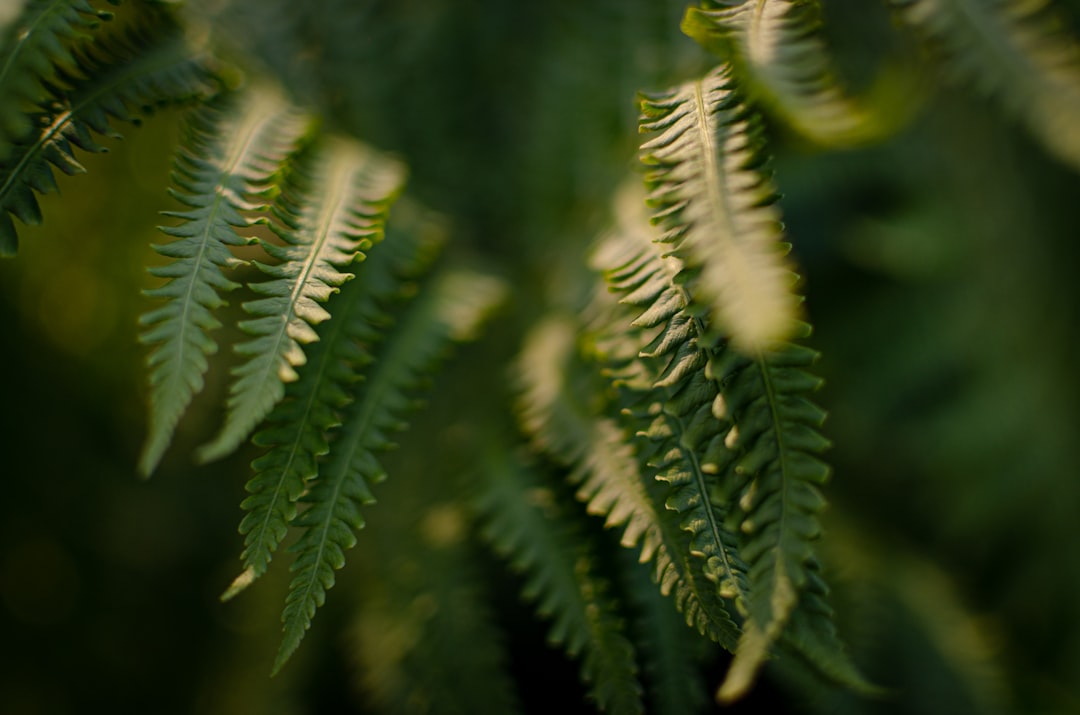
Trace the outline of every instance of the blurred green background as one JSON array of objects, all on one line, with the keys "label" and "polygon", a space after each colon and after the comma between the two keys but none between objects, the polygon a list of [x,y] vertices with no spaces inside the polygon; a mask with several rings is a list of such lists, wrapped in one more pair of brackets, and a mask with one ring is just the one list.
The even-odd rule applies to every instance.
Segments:
[{"label": "blurred green background", "polygon": [[[511,304],[483,341],[460,351],[393,459],[370,524],[294,663],[269,680],[286,577],[282,563],[245,596],[223,606],[217,598],[237,570],[239,508],[251,450],[212,466],[194,467],[189,455],[217,426],[230,356],[223,353],[154,480],[139,482],[133,465],[145,430],[144,352],[135,341],[160,210],[174,207],[165,194],[181,113],[166,112],[85,162],[90,174],[61,181],[63,195],[43,199],[44,227],[22,229],[20,256],[0,264],[3,397],[0,436],[0,711],[15,713],[368,713],[379,659],[358,646],[415,586],[415,563],[381,564],[379,543],[411,538],[416,564],[431,556],[475,589],[496,615],[526,712],[581,709],[575,666],[544,645],[544,629],[516,599],[520,582],[464,534],[446,543],[424,539],[424,524],[454,524],[461,511],[457,474],[467,469],[479,420],[509,420],[509,389],[496,379],[529,321],[551,305],[572,306],[587,289],[582,256],[607,219],[614,187],[635,170],[636,90],[657,90],[703,71],[713,61],[678,31],[682,2],[433,0],[297,3],[270,1],[192,4],[193,15],[231,38],[237,58],[280,78],[301,99],[326,111],[330,125],[402,155],[412,168],[410,195],[449,217],[453,251],[475,254],[514,282]],[[771,122],[768,127],[783,210],[815,329],[833,466],[825,550],[840,628],[860,666],[892,694],[876,702],[828,692],[812,698],[795,671],[771,671],[739,712],[898,713],[1080,713],[1080,392],[1077,375],[1080,175],[1048,156],[996,103],[944,82],[877,2],[826,0],[826,35],[851,86],[865,88],[885,61],[899,68],[896,92],[911,90],[914,120],[900,134],[872,148],[842,152],[816,151]],[[725,665],[715,658],[702,673],[714,687]],[[1068,18],[1080,17],[1080,2],[1063,2]]]}]

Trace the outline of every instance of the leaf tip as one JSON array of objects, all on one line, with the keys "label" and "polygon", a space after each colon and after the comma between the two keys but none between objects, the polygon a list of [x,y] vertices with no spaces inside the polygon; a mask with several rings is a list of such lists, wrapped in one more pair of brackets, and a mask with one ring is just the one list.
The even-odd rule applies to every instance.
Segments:
[{"label": "leaf tip", "polygon": [[226,590],[221,594],[220,598],[221,602],[227,602],[251,585],[257,576],[254,567],[249,566],[235,578]]},{"label": "leaf tip", "polygon": [[167,440],[163,440],[160,435],[150,435],[147,439],[139,458],[138,465],[138,473],[141,479],[148,480],[153,474],[159,464],[167,446]]}]

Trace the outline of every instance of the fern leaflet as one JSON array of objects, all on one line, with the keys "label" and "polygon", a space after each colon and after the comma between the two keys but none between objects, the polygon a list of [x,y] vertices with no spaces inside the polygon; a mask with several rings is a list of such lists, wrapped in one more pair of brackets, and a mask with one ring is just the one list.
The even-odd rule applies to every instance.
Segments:
[{"label": "fern leaflet", "polygon": [[672,244],[674,253],[690,267],[702,272],[697,290],[712,303],[712,314],[740,349],[751,353],[790,334],[800,303],[790,289],[794,276],[783,257],[789,247],[779,241],[782,234],[773,188],[760,167],[762,163],[758,121],[736,95],[729,65],[722,65],[701,80],[690,82],[661,95],[641,97],[642,131],[657,134],[642,146],[650,203],[655,209],[654,220],[666,229],[663,240]]},{"label": "fern leaflet", "polygon": [[307,494],[300,499],[310,505],[292,521],[302,534],[290,550],[298,554],[291,568],[294,573],[283,614],[284,635],[273,670],[278,671],[300,644],[318,607],[325,601],[326,592],[335,583],[334,571],[344,565],[344,551],[357,543],[354,531],[365,526],[358,507],[374,502],[370,487],[386,477],[374,453],[393,447],[389,434],[404,427],[400,416],[416,404],[407,394],[421,386],[450,343],[470,339],[483,319],[502,298],[503,284],[489,277],[464,271],[443,273],[413,303],[379,353],[374,368],[347,411],[342,424],[330,446],[329,456]]},{"label": "fern leaflet", "polygon": [[739,696],[750,686],[754,672],[785,628],[808,581],[808,565],[814,558],[812,542],[821,534],[817,514],[826,504],[817,487],[828,479],[829,468],[816,457],[829,443],[817,432],[826,414],[806,398],[822,381],[805,371],[816,358],[814,351],[790,344],[747,362],[729,353],[710,365],[710,371],[724,386],[722,399],[717,401],[714,411],[734,417],[735,426],[728,439],[740,454],[734,473],[745,480],[738,501],[743,514],[740,528],[746,538],[742,549],[752,586],[749,608],[751,616],[721,696],[729,700]]},{"label": "fern leaflet", "polygon": [[273,224],[284,245],[262,242],[267,253],[280,262],[274,265],[256,264],[270,279],[250,285],[252,291],[267,297],[243,303],[244,310],[254,317],[239,326],[255,337],[234,347],[246,360],[234,369],[226,422],[216,438],[198,451],[202,461],[218,459],[232,452],[284,396],[284,385],[297,379],[295,368],[306,361],[302,345],[318,340],[314,327],[330,316],[321,305],[353,274],[343,272],[356,256],[381,239],[386,213],[402,187],[403,168],[358,144],[341,140],[321,146],[310,163],[299,163],[274,207],[281,224]]},{"label": "fern leaflet", "polygon": [[832,70],[829,56],[820,35],[820,9],[816,0],[750,0],[736,4],[706,0],[703,7],[688,7],[683,23],[683,30],[713,52],[736,63],[762,99],[800,134],[822,145],[845,146],[863,143],[878,138],[884,128],[872,113],[844,93]]},{"label": "fern leaflet", "polygon": [[297,510],[295,505],[307,484],[318,472],[317,459],[329,451],[327,436],[341,424],[340,410],[352,401],[353,386],[361,377],[361,369],[372,361],[371,348],[392,320],[386,309],[409,284],[405,281],[421,273],[429,265],[444,236],[425,221],[398,213],[387,226],[387,239],[373,247],[356,270],[356,275],[330,303],[335,318],[320,326],[320,340],[311,348],[308,362],[300,369],[300,379],[287,385],[285,399],[275,407],[266,420],[267,427],[254,435],[253,443],[269,450],[252,463],[254,474],[245,487],[250,494],[241,505],[246,512],[239,529],[245,536],[245,547],[241,557],[245,568],[222,598],[229,599],[264,573]]},{"label": "fern leaflet", "polygon": [[591,685],[591,693],[601,710],[615,714],[644,712],[633,647],[626,637],[614,604],[606,595],[608,584],[595,573],[595,557],[584,538],[574,530],[574,524],[561,512],[551,491],[540,486],[537,479],[524,467],[513,462],[508,455],[491,456],[485,468],[483,491],[476,505],[487,521],[484,534],[498,552],[511,560],[512,567],[527,574],[524,596],[536,601],[539,614],[553,619],[549,640],[564,647],[572,657],[582,653],[582,678]]},{"label": "fern leaflet", "polygon": [[689,535],[682,529],[680,517],[665,506],[666,492],[652,477],[652,470],[643,473],[638,454],[623,428],[610,418],[591,413],[580,402],[579,394],[591,394],[588,384],[573,384],[573,376],[580,374],[584,366],[574,362],[574,326],[566,321],[553,320],[539,324],[528,336],[519,361],[519,375],[523,390],[521,404],[523,427],[551,457],[562,460],[570,456],[576,464],[570,480],[578,484],[577,499],[587,503],[588,513],[604,517],[606,527],[623,527],[622,545],[630,549],[641,544],[640,561],[653,564],[653,574],[664,596],[674,594],[676,606],[684,614],[687,624],[732,650],[739,634],[714,585],[705,578],[700,560],[690,556]]},{"label": "fern leaflet", "polygon": [[288,156],[297,146],[308,123],[270,90],[258,89],[237,96],[224,95],[212,104],[204,105],[190,118],[184,144],[176,159],[174,196],[188,207],[184,211],[166,213],[181,220],[181,225],[161,228],[173,241],[154,250],[172,260],[166,265],[149,269],[153,275],[170,279],[164,286],[148,291],[148,295],[167,300],[166,305],[143,314],[139,322],[148,328],[141,337],[142,341],[156,346],[150,356],[151,410],[149,434],[140,459],[140,469],[145,476],[151,474],[169,443],[175,427],[194,395],[202,390],[208,365],[207,356],[217,351],[217,345],[207,333],[221,325],[212,312],[225,304],[219,293],[240,287],[224,275],[224,270],[239,263],[228,249],[254,241],[239,235],[236,229],[253,223],[244,213],[266,208],[253,198],[266,192]]},{"label": "fern leaflet", "polygon": [[891,0],[901,20],[910,26],[940,53],[952,73],[994,96],[1027,122],[1030,128],[1049,150],[1075,167],[1080,167],[1080,46],[1062,30],[1063,23],[1045,0]]},{"label": "fern leaflet", "polygon": [[[811,573],[816,567],[812,543],[821,532],[816,513],[825,505],[817,486],[826,480],[829,468],[816,457],[828,444],[818,431],[825,414],[806,398],[821,382],[806,371],[817,355],[797,345],[783,344],[750,358],[716,340],[696,312],[687,285],[693,285],[693,271],[647,242],[641,230],[615,233],[612,245],[599,252],[609,263],[604,276],[625,302],[644,310],[635,323],[654,330],[652,341],[641,351],[642,359],[665,358],[654,387],[669,387],[671,394],[647,432],[659,445],[652,462],[672,485],[668,506],[689,514],[687,525],[694,533],[696,551],[707,555],[710,576],[748,617],[721,698],[729,701],[742,695],[788,625],[804,636],[794,645],[835,665],[833,672],[850,684],[862,682],[842,653],[828,617],[823,588],[797,611],[801,598],[820,582]],[[808,633],[822,635],[811,644]]]},{"label": "fern leaflet", "polygon": [[[40,224],[42,218],[34,192],[45,193],[57,190],[52,166],[71,176],[85,171],[74,155],[74,145],[86,151],[100,152],[105,149],[94,140],[93,134],[116,136],[110,125],[110,119],[135,122],[138,113],[160,106],[209,95],[213,90],[205,58],[198,56],[176,33],[133,28],[120,37],[100,42],[76,55],[78,73],[60,72],[60,84],[52,86],[53,96],[48,109],[34,116],[35,128],[16,143],[7,159],[0,163],[0,256],[13,256],[17,249],[17,232],[9,213],[28,225]],[[64,91],[60,85],[72,87]]]},{"label": "fern leaflet", "polygon": [[724,507],[709,498],[729,456],[723,446],[724,425],[713,418],[710,411],[716,387],[703,377],[704,355],[696,340],[696,319],[686,311],[685,295],[673,279],[681,270],[681,263],[674,257],[662,258],[652,244],[642,208],[624,205],[619,228],[603,241],[594,255],[593,264],[623,303],[636,309],[630,314],[625,309],[611,316],[613,323],[603,329],[611,333],[632,327],[638,343],[634,357],[610,371],[623,390],[624,412],[639,433],[648,439],[649,447],[639,450],[639,461],[663,486],[661,504],[679,515],[679,526],[688,537],[680,549],[695,558],[691,573],[701,573],[711,581],[709,598],[700,601],[715,622],[727,624],[721,644],[733,650],[735,628],[723,599],[734,599],[739,608],[746,597],[745,569],[736,551],[736,538],[725,526]]},{"label": "fern leaflet", "polygon": [[57,67],[71,66],[75,59],[70,46],[72,41],[86,36],[86,31],[95,29],[101,20],[111,18],[110,14],[96,9],[85,0],[31,0],[5,29],[0,40],[0,160],[6,159],[12,150],[11,141],[33,130],[31,118],[26,109],[40,104],[50,98],[52,90],[47,83],[55,81]]}]

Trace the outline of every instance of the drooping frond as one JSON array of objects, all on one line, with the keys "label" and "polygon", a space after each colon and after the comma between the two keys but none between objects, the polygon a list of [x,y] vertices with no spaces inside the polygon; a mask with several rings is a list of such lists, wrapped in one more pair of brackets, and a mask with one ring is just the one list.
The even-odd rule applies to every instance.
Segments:
[{"label": "drooping frond", "polygon": [[33,130],[32,112],[53,95],[50,84],[54,84],[58,67],[70,68],[75,60],[72,51],[72,43],[97,27],[100,21],[110,17],[109,13],[96,9],[85,0],[29,0],[4,28],[0,37],[0,160],[5,160],[13,148],[11,142]]},{"label": "drooping frond", "polygon": [[848,654],[846,646],[837,633],[833,610],[827,601],[829,590],[820,572],[821,566],[815,557],[805,563],[806,582],[799,595],[799,603],[775,649],[780,658],[790,661],[797,658],[804,667],[809,666],[809,671],[814,678],[830,686],[840,686],[867,697],[880,697],[884,692],[881,688],[867,680],[855,665]]},{"label": "drooping frond", "polygon": [[638,349],[628,365],[612,365],[611,374],[623,390],[626,417],[647,440],[648,448],[638,452],[644,468],[662,485],[662,505],[679,516],[679,526],[688,538],[682,549],[696,558],[692,570],[708,577],[711,592],[700,604],[715,622],[726,624],[725,638],[717,641],[731,650],[736,630],[724,599],[732,599],[740,609],[746,596],[745,569],[737,552],[737,538],[726,525],[725,505],[714,503],[711,496],[724,476],[722,468],[730,458],[723,444],[727,426],[711,415],[711,404],[718,388],[704,376],[706,353],[698,343],[699,321],[688,312],[685,291],[675,280],[683,266],[675,257],[663,257],[651,239],[658,233],[648,230],[642,206],[627,206],[624,199],[619,228],[607,236],[593,256],[593,265],[629,310],[613,315],[618,323],[603,328],[608,332],[631,329],[638,335]]},{"label": "drooping frond", "polygon": [[139,462],[143,475],[151,474],[168,445],[176,425],[194,395],[202,390],[208,365],[207,356],[217,351],[217,344],[207,333],[221,325],[212,313],[226,303],[219,294],[240,286],[226,277],[224,270],[239,263],[229,248],[253,242],[236,231],[253,223],[246,213],[267,208],[258,196],[264,195],[289,154],[295,152],[309,123],[276,93],[263,87],[233,95],[225,95],[196,111],[189,119],[184,143],[177,156],[174,175],[177,187],[170,192],[187,208],[166,214],[181,220],[178,226],[162,227],[163,233],[177,239],[154,250],[172,260],[166,265],[149,269],[154,276],[170,279],[164,286],[148,291],[148,295],[167,300],[166,304],[143,315],[139,322],[148,329],[140,336],[143,342],[156,346],[150,356],[151,408],[149,433]]},{"label": "drooping frond", "polygon": [[665,229],[664,240],[672,244],[672,251],[691,268],[701,272],[694,290],[711,303],[714,318],[738,348],[749,354],[791,334],[800,302],[790,289],[795,277],[784,258],[788,248],[783,242],[774,189],[763,169],[758,122],[736,94],[729,65],[722,65],[700,80],[692,81],[658,96],[643,96],[641,131],[657,134],[642,146],[650,203],[655,209],[653,220]]},{"label": "drooping frond", "polygon": [[832,63],[820,32],[820,9],[817,0],[752,0],[736,3],[705,0],[700,7],[688,7],[682,30],[722,58],[734,62],[757,95],[795,130],[812,141],[828,146],[850,146],[878,138],[885,129],[878,117],[844,92],[832,68]]},{"label": "drooping frond", "polygon": [[273,670],[280,669],[299,645],[315,614],[335,580],[334,571],[344,565],[344,551],[356,543],[355,531],[365,526],[359,507],[374,501],[370,486],[386,478],[376,454],[392,448],[391,434],[403,428],[402,415],[416,405],[411,394],[421,388],[450,344],[472,338],[484,318],[503,299],[504,284],[488,276],[469,271],[457,271],[440,274],[408,308],[382,346],[373,368],[356,394],[330,444],[330,451],[308,493],[299,500],[309,505],[292,522],[302,533],[290,550],[298,554],[290,569],[294,574],[283,614],[284,636]]},{"label": "drooping frond", "polygon": [[309,163],[298,163],[274,208],[280,223],[273,224],[284,245],[263,241],[263,246],[277,264],[256,264],[269,278],[250,286],[254,292],[266,297],[244,303],[242,308],[254,317],[239,324],[253,338],[234,347],[246,359],[234,369],[225,424],[215,439],[199,450],[199,458],[206,461],[223,457],[235,449],[283,397],[285,384],[297,380],[296,368],[306,362],[302,345],[318,340],[314,327],[330,317],[322,305],[353,274],[346,272],[350,263],[367,248],[382,239],[386,214],[402,188],[405,172],[397,162],[379,155],[364,146],[342,139],[320,145]]},{"label": "drooping frond", "polygon": [[629,549],[640,545],[640,561],[651,564],[651,569],[663,595],[672,595],[687,624],[729,649],[733,649],[739,633],[716,587],[705,577],[702,560],[691,555],[690,534],[683,529],[681,515],[666,506],[667,490],[653,478],[654,471],[641,464],[631,433],[612,418],[598,414],[581,404],[581,395],[595,394],[595,385],[573,384],[583,367],[576,355],[575,326],[564,320],[552,320],[541,324],[529,334],[518,362],[522,396],[520,410],[525,431],[554,459],[575,463],[571,479],[578,485],[577,498],[586,503],[588,513],[604,517],[607,528],[623,527],[621,544]]},{"label": "drooping frond", "polygon": [[818,514],[826,505],[819,488],[829,476],[829,468],[818,456],[829,445],[819,431],[826,414],[809,399],[822,381],[807,371],[818,355],[812,351],[792,343],[747,360],[729,351],[710,362],[710,372],[725,388],[713,407],[716,416],[733,420],[734,426],[727,439],[740,458],[733,471],[743,483],[734,495],[742,513],[739,527],[745,538],[741,551],[748,568],[751,591],[748,622],[721,697],[729,700],[745,693],[770,646],[779,639],[809,583],[815,541],[821,532]]},{"label": "drooping frond", "polygon": [[351,402],[362,369],[372,361],[372,345],[382,339],[382,333],[393,321],[388,311],[410,285],[409,281],[428,267],[444,237],[432,222],[408,211],[398,211],[387,227],[387,239],[369,249],[366,259],[357,266],[355,279],[347,283],[329,304],[335,318],[319,327],[320,340],[311,347],[308,361],[299,371],[300,379],[287,385],[285,397],[266,418],[267,427],[254,435],[253,443],[269,449],[252,464],[254,474],[245,487],[250,494],[241,505],[246,512],[239,529],[245,536],[245,547],[241,557],[245,569],[222,598],[230,598],[263,574],[296,513],[296,503],[308,483],[318,472],[317,459],[329,451],[328,434],[341,424],[341,409]]},{"label": "drooping frond", "polygon": [[[629,415],[650,446],[639,454],[646,466],[664,486],[662,493],[666,508],[678,514],[680,528],[690,536],[684,549],[700,561],[694,567],[701,570],[717,595],[701,603],[715,612],[711,620],[725,622],[729,633],[733,608],[724,601],[729,600],[741,611],[747,598],[746,569],[738,552],[738,537],[726,524],[730,506],[711,497],[727,476],[722,467],[729,456],[724,449],[724,425],[711,415],[711,405],[717,391],[716,386],[704,375],[705,359],[686,320],[673,312],[669,326],[643,353],[652,361],[653,389],[630,396]],[[720,644],[730,647],[731,643],[725,639]]]},{"label": "drooping frond", "polygon": [[[599,253],[607,282],[640,313],[634,324],[653,330],[651,342],[640,352],[643,361],[663,359],[652,388],[666,388],[671,396],[660,407],[640,411],[652,421],[645,433],[658,444],[652,463],[672,486],[668,507],[686,513],[696,552],[706,555],[711,575],[726,596],[734,598],[748,617],[721,697],[727,701],[743,695],[775,643],[793,632],[805,636],[792,640],[793,648],[810,651],[809,659],[827,661],[838,679],[846,672],[850,683],[858,679],[839,646],[823,599],[824,585],[812,574],[817,567],[812,543],[821,532],[817,514],[826,504],[818,488],[828,476],[828,468],[818,457],[828,444],[818,431],[825,415],[808,397],[821,383],[806,371],[817,354],[797,345],[784,343],[749,358],[713,337],[688,290],[687,268],[676,259],[664,256],[642,231],[627,230],[614,233]],[[811,645],[807,633],[822,635]]]},{"label": "drooping frond", "polygon": [[120,35],[99,42],[75,54],[76,70],[60,72],[57,84],[50,85],[51,97],[46,109],[33,117],[34,127],[14,144],[8,157],[0,163],[0,256],[13,256],[17,249],[17,234],[10,213],[26,224],[40,224],[41,214],[34,192],[45,193],[57,190],[52,166],[71,176],[85,171],[74,155],[74,147],[96,152],[105,150],[94,140],[94,134],[115,135],[109,120],[136,122],[139,114],[167,104],[209,95],[213,89],[205,61],[172,29],[134,27]]},{"label": "drooping frond", "polygon": [[484,534],[496,550],[510,560],[513,568],[526,574],[525,597],[536,601],[539,614],[554,620],[548,637],[552,643],[562,645],[570,655],[582,657],[581,677],[589,684],[591,694],[602,711],[614,714],[644,713],[633,646],[623,633],[623,624],[614,603],[607,594],[609,586],[596,572],[596,557],[583,537],[557,503],[554,495],[524,466],[516,463],[507,455],[491,456],[484,468],[483,485],[477,504],[487,523]]},{"label": "drooping frond", "polygon": [[951,72],[959,79],[973,84],[986,93],[991,94],[1027,123],[1030,129],[1053,154],[1080,168],[1080,43],[1064,31],[1066,24],[1054,12],[1047,0],[891,0],[902,22],[912,27],[942,58]]}]

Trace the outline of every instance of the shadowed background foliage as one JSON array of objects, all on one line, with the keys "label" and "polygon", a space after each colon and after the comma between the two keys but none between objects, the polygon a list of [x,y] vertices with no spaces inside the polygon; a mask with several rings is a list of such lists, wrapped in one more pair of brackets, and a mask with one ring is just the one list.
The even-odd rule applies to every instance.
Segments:
[{"label": "shadowed background foliage", "polygon": [[[479,342],[459,350],[387,466],[391,473],[338,585],[293,663],[272,680],[267,678],[278,639],[278,611],[288,575],[279,567],[240,601],[221,604],[217,598],[234,574],[238,510],[252,450],[198,469],[187,458],[217,424],[229,354],[223,353],[153,481],[138,481],[134,467],[145,430],[144,353],[135,341],[159,210],[175,207],[165,193],[180,113],[166,111],[86,163],[91,175],[61,181],[63,195],[44,198],[45,226],[22,229],[18,259],[0,263],[0,310],[5,317],[0,520],[0,710],[15,713],[122,712],[423,712],[432,694],[409,683],[430,664],[393,656],[408,649],[418,624],[440,617],[470,640],[502,642],[523,712],[586,711],[575,667],[543,642],[546,629],[518,599],[521,583],[470,534],[463,481],[494,422],[510,421],[511,386],[503,377],[527,324],[549,306],[574,307],[586,290],[583,255],[609,218],[610,196],[633,167],[637,143],[635,93],[699,75],[714,62],[678,29],[683,3],[610,1],[533,3],[433,0],[191,3],[192,14],[278,76],[298,99],[323,109],[329,124],[406,158],[410,195],[447,216],[454,250],[478,256],[512,282],[510,302]],[[1077,172],[1052,157],[995,103],[942,82],[880,3],[826,0],[825,29],[844,77],[858,89],[877,81],[876,68],[899,67],[884,88],[903,97],[913,118],[899,134],[869,148],[829,152],[810,147],[774,121],[767,128],[786,223],[814,324],[834,471],[823,546],[841,632],[867,677],[890,691],[877,701],[812,688],[795,669],[771,671],[735,712],[895,713],[1080,712],[1080,611],[1077,339]],[[461,683],[470,712],[500,712],[504,694],[490,684]],[[708,653],[700,670],[705,696],[722,679],[727,657]],[[423,650],[435,665],[466,655],[458,644],[428,641]],[[1080,16],[1077,2],[1061,2],[1067,18]]]}]

